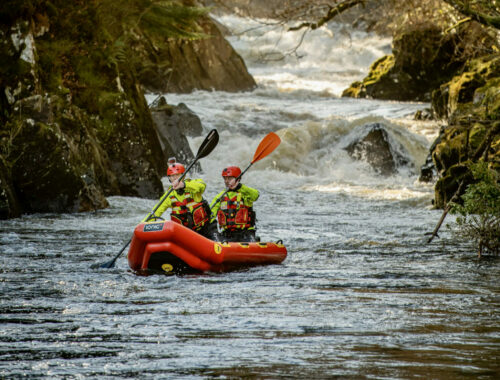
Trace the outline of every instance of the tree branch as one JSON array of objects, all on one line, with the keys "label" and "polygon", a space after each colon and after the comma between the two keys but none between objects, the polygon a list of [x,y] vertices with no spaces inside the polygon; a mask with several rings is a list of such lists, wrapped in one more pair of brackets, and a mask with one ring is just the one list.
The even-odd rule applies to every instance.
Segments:
[{"label": "tree branch", "polygon": [[359,4],[365,4],[366,0],[346,0],[333,7],[331,7],[326,15],[317,22],[304,22],[296,26],[288,28],[288,31],[295,31],[299,30],[303,28],[309,28],[312,30],[316,29],[320,27],[332,19],[336,16],[349,9]]},{"label": "tree branch", "polygon": [[470,5],[472,3],[468,0],[442,0],[450,5],[459,12],[466,16],[470,17],[474,20],[486,26],[490,26],[500,30],[500,16],[492,15],[482,12],[479,10],[472,9]]}]

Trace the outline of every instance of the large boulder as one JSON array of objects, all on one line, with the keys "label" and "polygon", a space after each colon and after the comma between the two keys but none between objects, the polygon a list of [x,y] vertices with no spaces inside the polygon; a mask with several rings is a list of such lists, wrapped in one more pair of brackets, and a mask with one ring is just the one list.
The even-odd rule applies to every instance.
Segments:
[{"label": "large boulder", "polygon": [[16,126],[19,130],[13,141],[13,147],[9,157],[13,163],[11,174],[12,181],[15,185],[17,199],[22,204],[23,212],[68,212],[87,211],[107,207],[108,203],[93,171],[88,168],[78,150],[77,145],[73,139],[65,135],[57,124],[48,125],[30,118]]},{"label": "large boulder", "polygon": [[206,38],[195,40],[184,40],[174,39],[149,41],[151,43],[144,43],[144,38],[136,42],[136,52],[141,58],[136,69],[140,81],[147,91],[158,93],[172,92],[177,93],[188,93],[194,90],[214,90],[234,92],[251,90],[256,87],[256,82],[249,73],[243,60],[224,37],[222,32],[214,21],[207,16],[199,21],[199,25]]},{"label": "large boulder", "polygon": [[370,164],[374,171],[384,176],[388,176],[397,172],[398,168],[409,165],[409,160],[391,146],[389,135],[382,124],[378,123],[369,124],[364,127],[364,136],[361,138],[351,143],[345,148],[351,157],[358,160],[364,160]]},{"label": "large boulder", "polygon": [[[158,106],[151,110],[157,133],[163,153],[163,157],[165,162],[171,157],[175,157],[178,162],[187,163],[194,161],[194,155],[190,147],[186,136],[200,136],[202,133],[202,126],[199,117],[184,104],[182,103],[176,106],[168,105],[163,97],[163,101],[159,102]],[[200,170],[200,165],[197,164],[196,169]]]},{"label": "large boulder", "polygon": [[407,30],[400,34],[395,36],[393,42],[393,54],[381,58],[372,64],[368,76],[361,82],[355,82],[343,92],[343,96],[354,97],[367,97],[381,99],[409,101],[431,101],[432,91],[438,88],[442,84],[448,82],[463,66],[472,57],[477,56],[479,49],[471,51],[469,45],[480,39],[484,45],[491,46],[495,44],[495,38],[491,36],[477,24],[473,23],[465,27],[458,27],[458,33],[447,33],[435,25],[430,25]]}]

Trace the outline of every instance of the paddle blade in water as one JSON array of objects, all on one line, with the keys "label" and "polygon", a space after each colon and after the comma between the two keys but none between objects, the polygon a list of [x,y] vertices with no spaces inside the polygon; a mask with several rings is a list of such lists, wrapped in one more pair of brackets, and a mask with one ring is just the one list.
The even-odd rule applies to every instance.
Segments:
[{"label": "paddle blade in water", "polygon": [[271,131],[268,135],[266,135],[257,148],[252,161],[252,164],[256,162],[265,157],[275,150],[278,145],[279,145],[281,141],[278,135]]}]

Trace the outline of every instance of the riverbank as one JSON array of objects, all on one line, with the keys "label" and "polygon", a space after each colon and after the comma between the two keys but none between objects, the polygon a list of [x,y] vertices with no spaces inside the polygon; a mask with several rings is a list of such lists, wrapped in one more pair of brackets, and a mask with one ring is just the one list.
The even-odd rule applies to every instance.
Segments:
[{"label": "riverbank", "polygon": [[[187,116],[184,108],[164,107],[153,115],[144,98],[144,90],[163,91],[168,87],[177,91],[191,91],[196,88],[236,91],[252,89],[256,84],[241,60],[203,9],[189,3],[172,5],[103,1],[82,6],[55,0],[49,8],[43,3],[36,5],[27,0],[6,4],[0,6],[2,17],[0,33],[3,43],[0,55],[2,59],[0,103],[0,219],[17,217],[25,213],[90,211],[108,207],[107,196],[118,195],[156,198],[163,193],[162,177],[166,169],[166,157],[176,156],[185,159],[193,156],[185,137],[172,138],[173,134],[184,131],[171,127],[168,133],[162,133],[163,124],[173,125],[180,115]],[[172,28],[172,16],[180,25]]]}]

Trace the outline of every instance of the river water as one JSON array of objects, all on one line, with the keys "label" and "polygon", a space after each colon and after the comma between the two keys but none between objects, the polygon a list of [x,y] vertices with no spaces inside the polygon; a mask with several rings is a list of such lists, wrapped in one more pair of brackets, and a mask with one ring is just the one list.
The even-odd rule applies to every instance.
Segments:
[{"label": "river water", "polygon": [[[413,113],[429,105],[339,98],[343,87],[365,75],[371,62],[390,50],[390,41],[336,24],[307,35],[296,55],[280,61],[262,61],[262,53],[293,48],[301,35],[282,35],[271,27],[257,28],[249,21],[226,16],[220,20],[236,31],[249,30],[246,34],[230,38],[260,85],[255,91],[239,94],[208,92],[166,96],[170,104],[185,103],[199,115],[206,130],[217,127],[221,138],[217,149],[201,162],[209,199],[222,189],[220,171],[226,164],[248,165],[262,136],[273,130],[283,138],[279,148],[248,171],[243,182],[262,191],[256,207],[261,240],[284,239],[289,255],[281,265],[258,267],[230,273],[189,276],[138,276],[130,271],[124,255],[113,269],[90,269],[91,264],[110,260],[129,238],[134,227],[154,205],[154,200],[120,197],[110,198],[111,208],[93,213],[29,215],[0,223],[0,378],[13,379],[242,378],[318,378],[435,379],[498,378],[500,374],[499,280],[500,263],[497,257],[478,261],[470,244],[456,241],[445,226],[431,245],[424,234],[433,229],[442,212],[431,208],[432,186],[418,183],[418,171],[439,125],[412,121]],[[363,134],[363,125],[376,122],[385,124],[393,149],[406,157],[408,161],[391,177],[381,177],[365,162],[352,160],[342,148]],[[195,152],[204,137],[189,140]]]}]

